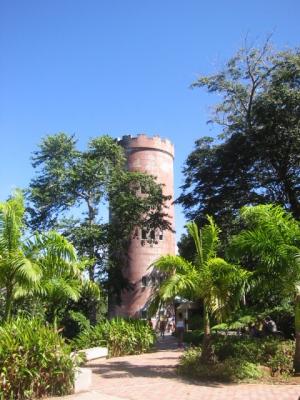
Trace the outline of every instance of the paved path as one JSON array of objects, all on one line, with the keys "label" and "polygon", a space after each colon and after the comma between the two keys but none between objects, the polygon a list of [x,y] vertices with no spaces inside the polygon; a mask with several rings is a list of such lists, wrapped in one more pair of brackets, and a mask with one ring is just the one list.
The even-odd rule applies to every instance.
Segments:
[{"label": "paved path", "polygon": [[182,351],[177,349],[171,338],[166,337],[164,340],[166,344],[160,342],[158,352],[136,356],[129,356],[111,359],[93,363],[89,365],[93,370],[93,381],[91,390],[87,393],[79,394],[60,398],[66,400],[187,400],[297,400],[300,395],[300,385],[278,385],[248,384],[230,385],[207,383],[195,383],[182,380],[176,376],[175,366]]}]

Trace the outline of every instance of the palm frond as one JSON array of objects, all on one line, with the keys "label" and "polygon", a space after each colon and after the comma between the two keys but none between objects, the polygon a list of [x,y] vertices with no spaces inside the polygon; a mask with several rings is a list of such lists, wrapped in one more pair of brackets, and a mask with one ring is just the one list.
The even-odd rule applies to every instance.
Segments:
[{"label": "palm frond", "polygon": [[38,264],[37,264],[26,258],[17,258],[15,261],[15,269],[16,273],[15,274],[17,277],[19,282],[22,283],[34,283],[38,282],[41,278],[41,270]]},{"label": "palm frond", "polygon": [[197,224],[193,221],[186,224],[189,235],[193,238],[196,249],[196,264],[200,266],[199,267],[203,265],[204,260],[203,255],[203,251],[202,236],[201,231],[199,231]]},{"label": "palm frond", "polygon": [[168,274],[179,273],[190,273],[188,272],[194,269],[194,268],[193,264],[183,258],[179,256],[170,255],[166,255],[161,257],[152,264],[151,267],[154,267],[161,272]]},{"label": "palm frond", "polygon": [[24,204],[23,197],[21,192],[17,191],[14,197],[3,203],[0,203],[0,255],[4,250],[9,253],[10,253],[16,250],[19,246],[22,232],[23,224]]},{"label": "palm frond", "polygon": [[186,297],[192,297],[196,289],[197,283],[197,276],[193,271],[189,274],[183,274],[177,273],[172,275],[165,280],[161,285],[159,290],[160,298],[164,301],[169,300],[177,296]]},{"label": "palm frond", "polygon": [[217,252],[217,248],[219,244],[219,236],[220,230],[216,224],[211,216],[207,216],[208,222],[209,223],[205,225],[202,230],[202,243],[204,259],[204,262],[207,262],[210,258],[215,257]]}]

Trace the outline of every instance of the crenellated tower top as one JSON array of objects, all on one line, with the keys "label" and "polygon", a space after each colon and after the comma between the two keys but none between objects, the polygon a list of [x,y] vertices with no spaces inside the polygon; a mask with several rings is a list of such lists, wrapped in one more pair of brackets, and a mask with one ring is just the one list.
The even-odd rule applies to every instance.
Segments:
[{"label": "crenellated tower top", "polygon": [[170,140],[161,138],[161,137],[156,135],[151,137],[143,133],[136,136],[129,135],[125,135],[120,139],[118,141],[119,144],[126,149],[147,149],[157,151],[161,151],[169,154],[174,159],[174,146]]}]

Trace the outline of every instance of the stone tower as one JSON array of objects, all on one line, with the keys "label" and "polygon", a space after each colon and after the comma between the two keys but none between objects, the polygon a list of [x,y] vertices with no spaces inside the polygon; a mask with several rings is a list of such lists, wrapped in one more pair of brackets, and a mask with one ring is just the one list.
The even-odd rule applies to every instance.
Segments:
[{"label": "stone tower", "polygon": [[[115,309],[115,315],[138,317],[145,316],[148,301],[151,294],[151,282],[149,266],[162,255],[167,254],[175,254],[175,236],[174,232],[167,230],[160,232],[148,232],[137,230],[131,241],[129,248],[129,266],[123,272],[124,276],[131,283],[133,290],[123,292],[121,305]],[[157,177],[157,182],[163,184],[163,194],[173,196],[169,203],[166,212],[174,230],[174,206],[172,203],[174,199],[173,167],[174,153],[174,145],[168,140],[163,139],[158,136],[149,137],[144,134],[141,134],[136,137],[128,136],[124,136],[119,140],[119,144],[124,148],[127,160],[127,170],[134,172],[143,172]]]}]

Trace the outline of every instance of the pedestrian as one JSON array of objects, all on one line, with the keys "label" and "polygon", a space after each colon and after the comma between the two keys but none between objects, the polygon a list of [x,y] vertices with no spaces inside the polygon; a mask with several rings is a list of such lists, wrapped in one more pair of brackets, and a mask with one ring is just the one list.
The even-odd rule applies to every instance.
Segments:
[{"label": "pedestrian", "polygon": [[184,322],[182,313],[179,313],[178,316],[176,323],[176,332],[178,340],[178,347],[181,348],[183,347],[183,336],[185,327],[185,323]]},{"label": "pedestrian", "polygon": [[153,326],[152,319],[150,318],[148,318],[148,325],[153,331]]},{"label": "pedestrian", "polygon": [[272,335],[276,333],[277,332],[277,328],[276,323],[272,320],[270,316],[267,316],[264,321],[264,331],[265,335]]},{"label": "pedestrian", "polygon": [[168,319],[167,329],[168,333],[173,333],[173,317],[171,316],[169,316]]},{"label": "pedestrian", "polygon": [[160,332],[160,336],[163,337],[165,336],[166,322],[164,317],[161,317],[159,326]]}]

